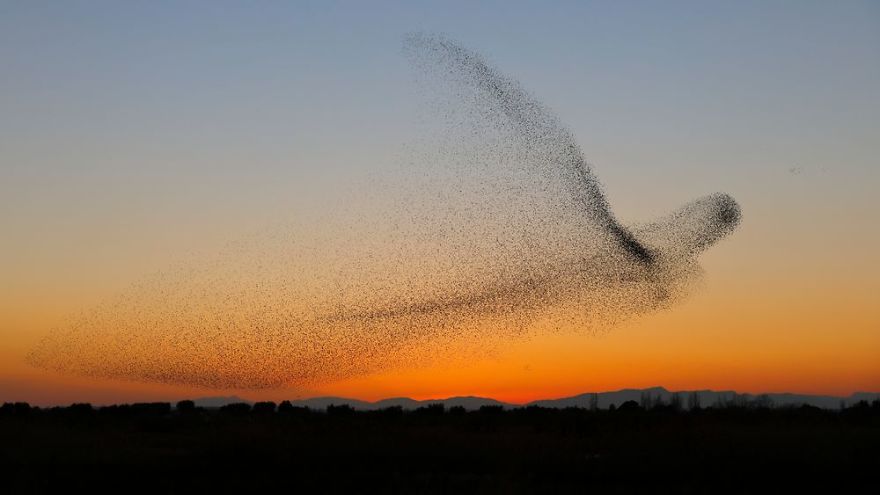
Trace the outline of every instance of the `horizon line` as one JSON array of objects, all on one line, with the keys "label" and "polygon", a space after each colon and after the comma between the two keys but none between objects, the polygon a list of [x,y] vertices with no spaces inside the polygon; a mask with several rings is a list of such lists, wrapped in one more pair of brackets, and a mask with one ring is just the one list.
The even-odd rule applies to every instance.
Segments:
[{"label": "horizon line", "polygon": [[[278,403],[283,401],[298,402],[334,399],[375,405],[385,401],[398,400],[408,400],[421,403],[427,403],[453,400],[458,399],[479,399],[496,402],[503,405],[521,407],[541,402],[567,400],[595,394],[599,395],[626,392],[645,392],[659,389],[662,393],[675,394],[708,393],[758,397],[765,395],[781,395],[843,400],[850,399],[859,394],[880,395],[880,391],[857,390],[845,395],[794,392],[784,391],[758,392],[742,392],[732,389],[714,389],[708,388],[671,390],[663,386],[657,385],[643,388],[629,387],[600,391],[588,391],[567,395],[539,398],[522,402],[506,401],[489,396],[468,394],[433,397],[421,399],[403,395],[385,397],[373,400],[339,395],[318,395],[306,397],[278,399]],[[172,404],[185,400],[201,401],[216,399],[251,403],[264,402],[276,402],[270,399],[259,400],[243,397],[237,393],[227,394],[192,396],[178,399],[108,402],[99,402],[79,401],[60,403],[54,403],[38,407],[59,407],[67,405],[87,403],[97,407],[130,404],[167,402]],[[27,401],[7,400],[0,398],[0,403],[29,402]]]}]

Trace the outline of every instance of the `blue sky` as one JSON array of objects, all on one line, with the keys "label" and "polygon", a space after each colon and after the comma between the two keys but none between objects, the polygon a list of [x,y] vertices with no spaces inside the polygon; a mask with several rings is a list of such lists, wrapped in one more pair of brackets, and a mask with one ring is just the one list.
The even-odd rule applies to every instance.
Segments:
[{"label": "blue sky", "polygon": [[261,2],[257,8],[247,2],[0,2],[0,157],[4,178],[0,186],[5,221],[25,226],[54,221],[53,211],[77,203],[68,213],[131,209],[149,217],[157,209],[171,216],[182,211],[252,217],[272,201],[283,210],[289,197],[331,187],[339,178],[369,174],[390,164],[407,138],[419,100],[400,47],[401,36],[410,31],[442,32],[479,51],[547,103],[574,132],[623,219],[645,220],[695,196],[717,190],[731,191],[745,206],[796,200],[765,184],[778,173],[798,169],[803,190],[862,204],[878,184],[877,159],[880,134],[880,6],[874,2],[461,2]]}]

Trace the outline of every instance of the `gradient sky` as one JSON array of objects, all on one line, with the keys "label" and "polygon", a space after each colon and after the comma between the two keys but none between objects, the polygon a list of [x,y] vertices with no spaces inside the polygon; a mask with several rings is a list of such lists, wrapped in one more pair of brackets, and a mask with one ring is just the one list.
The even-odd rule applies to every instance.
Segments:
[{"label": "gradient sky", "polygon": [[698,196],[717,191],[729,192],[743,208],[742,227],[700,259],[707,273],[704,289],[679,307],[639,319],[603,335],[558,335],[513,345],[502,355],[463,367],[399,371],[334,383],[316,389],[238,392],[247,397],[276,399],[331,394],[371,399],[404,395],[421,398],[474,394],[514,401],[628,387],[702,388],[842,394],[880,388],[880,198],[880,5],[876,2],[566,2],[406,3],[272,2],[62,2],[0,1],[0,400],[26,400],[37,404],[171,399],[231,392],[66,377],[30,368],[23,357],[42,335],[142,277],[193,253],[212,252],[228,240],[290,216],[361,178],[390,169],[406,141],[420,102],[399,42],[410,31],[441,32],[480,52],[544,101],[572,130],[595,169],[619,218],[627,222],[648,220]]}]

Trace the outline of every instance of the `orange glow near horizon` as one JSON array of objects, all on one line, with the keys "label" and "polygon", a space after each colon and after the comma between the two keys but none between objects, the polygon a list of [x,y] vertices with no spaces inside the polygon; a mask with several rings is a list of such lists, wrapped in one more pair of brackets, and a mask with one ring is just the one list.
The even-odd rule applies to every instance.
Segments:
[{"label": "orange glow near horizon", "polygon": [[[20,267],[18,288],[0,287],[0,328],[6,337],[0,351],[0,401],[26,401],[43,405],[76,402],[110,403],[235,394],[245,398],[278,400],[330,395],[370,400],[399,396],[425,399],[474,394],[516,403],[596,391],[661,386],[671,390],[709,389],[756,393],[781,392],[845,395],[858,391],[880,391],[880,306],[876,305],[880,267],[870,263],[876,232],[864,232],[862,240],[842,249],[833,241],[846,231],[846,225],[838,225],[839,235],[790,223],[788,232],[775,231],[760,219],[750,220],[747,213],[742,229],[700,259],[707,273],[703,289],[681,304],[657,313],[649,314],[598,335],[569,332],[557,334],[537,333],[527,341],[513,342],[487,357],[464,363],[454,361],[425,368],[388,371],[304,389],[258,390],[209,390],[157,384],[88,379],[45,372],[28,366],[23,357],[50,329],[63,325],[72,316],[117,292],[144,270],[163,265],[163,261],[131,254],[107,265],[105,253],[98,251],[81,258],[81,267],[60,259],[58,265],[37,265],[29,272]],[[799,233],[801,243],[797,251],[785,246],[793,232]],[[820,268],[806,263],[810,258],[823,260]],[[834,246],[842,252],[830,258],[826,253]],[[743,248],[750,244],[760,244],[757,251]]]},{"label": "orange glow near horizon", "polygon": [[[680,306],[639,319],[599,335],[558,334],[537,336],[502,349],[495,355],[470,363],[448,363],[420,369],[390,371],[331,383],[309,390],[213,390],[60,376],[29,368],[20,357],[26,345],[4,349],[0,367],[4,396],[0,400],[24,400],[40,405],[88,401],[96,403],[128,402],[146,400],[178,400],[183,398],[233,394],[252,400],[283,400],[328,395],[370,400],[402,396],[427,399],[466,395],[483,396],[514,403],[574,395],[585,392],[663,386],[671,390],[714,389],[753,393],[780,392],[845,395],[858,391],[876,391],[880,382],[878,355],[880,336],[871,329],[879,314],[867,299],[847,298],[812,305],[808,300],[773,300],[757,297],[760,289],[742,285],[738,297],[710,287]],[[712,286],[725,283],[715,277]],[[841,321],[840,313],[852,315]]]}]

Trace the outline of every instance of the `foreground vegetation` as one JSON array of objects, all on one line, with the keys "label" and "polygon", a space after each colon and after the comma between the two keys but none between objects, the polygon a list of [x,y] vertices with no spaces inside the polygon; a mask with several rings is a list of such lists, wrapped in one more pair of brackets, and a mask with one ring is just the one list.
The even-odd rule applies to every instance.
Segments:
[{"label": "foreground vegetation", "polygon": [[397,408],[362,413],[343,406],[320,411],[270,403],[238,404],[207,410],[185,400],[174,407],[167,403],[139,404],[94,408],[87,404],[47,409],[32,408],[26,404],[4,404],[0,410],[0,465],[5,493],[33,492],[130,491],[165,493],[201,493],[207,491],[328,490],[435,493],[600,492],[643,491],[655,493],[734,493],[863,490],[876,493],[880,468],[880,400],[834,411],[809,407],[772,408],[760,403],[727,405],[685,410],[678,404],[654,404],[647,408],[631,401],[614,410],[482,407],[478,412],[435,405],[408,412]]}]

